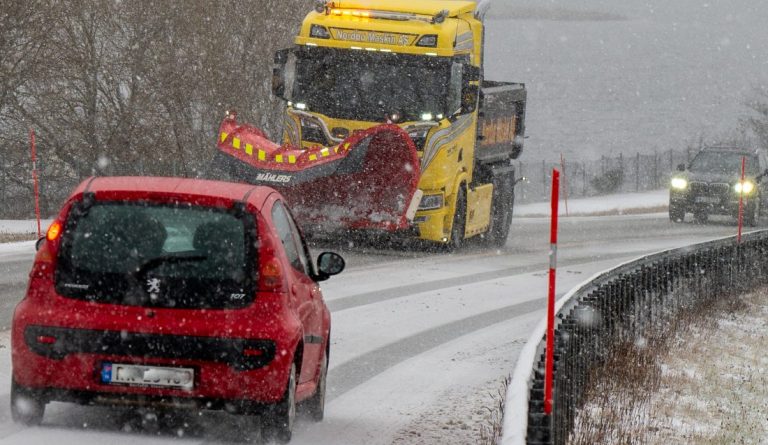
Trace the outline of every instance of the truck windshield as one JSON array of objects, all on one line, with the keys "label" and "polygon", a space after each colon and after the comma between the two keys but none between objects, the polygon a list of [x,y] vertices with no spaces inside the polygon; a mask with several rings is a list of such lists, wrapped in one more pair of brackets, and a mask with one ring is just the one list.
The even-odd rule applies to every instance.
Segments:
[{"label": "truck windshield", "polygon": [[309,110],[334,118],[374,122],[383,122],[388,114],[399,113],[402,121],[420,120],[423,113],[450,114],[446,108],[451,72],[451,59],[427,56],[418,56],[356,50],[338,50],[322,48],[311,48],[298,52],[293,102],[306,104]]},{"label": "truck windshield", "polygon": [[[743,154],[736,152],[714,151],[702,151],[691,161],[690,170],[694,172],[711,173],[736,176],[741,174],[741,165]],[[759,168],[756,156],[750,155],[746,155],[746,175],[757,175]]]}]

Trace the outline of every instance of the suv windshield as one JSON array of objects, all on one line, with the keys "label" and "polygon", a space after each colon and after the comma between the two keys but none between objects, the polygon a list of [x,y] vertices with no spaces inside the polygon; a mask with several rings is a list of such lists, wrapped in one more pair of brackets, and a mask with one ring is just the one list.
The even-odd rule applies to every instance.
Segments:
[{"label": "suv windshield", "polygon": [[447,58],[361,51],[343,51],[321,48],[298,51],[295,85],[292,97],[294,102],[307,104],[308,109],[333,118],[350,119],[372,122],[383,122],[389,113],[399,113],[405,121],[419,120],[423,113],[442,114],[449,115],[451,110],[446,110],[446,98],[449,92],[451,73],[451,61]]},{"label": "suv windshield", "polygon": [[58,260],[55,281],[56,291],[63,296],[105,303],[156,307],[199,308],[228,308],[245,306],[253,300],[255,273],[255,225],[251,215],[238,217],[233,211],[185,205],[167,205],[140,203],[106,203],[98,202],[86,209],[81,203],[74,207],[67,221]]},{"label": "suv windshield", "polygon": [[702,151],[694,157],[689,168],[692,172],[710,173],[734,176],[740,176],[742,157],[746,157],[746,174],[752,176],[758,174],[759,169],[757,157],[753,155],[746,155],[737,152],[715,151]]}]

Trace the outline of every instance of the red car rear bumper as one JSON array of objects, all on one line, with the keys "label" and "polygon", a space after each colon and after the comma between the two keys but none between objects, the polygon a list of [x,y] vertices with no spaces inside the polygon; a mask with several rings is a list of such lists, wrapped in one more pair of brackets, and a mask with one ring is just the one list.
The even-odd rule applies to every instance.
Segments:
[{"label": "red car rear bumper", "polygon": [[[246,401],[269,404],[280,401],[284,394],[296,344],[299,336],[297,322],[289,318],[276,321],[274,312],[268,319],[256,303],[253,308],[228,311],[212,310],[200,316],[200,311],[154,311],[144,308],[101,305],[55,297],[63,306],[44,307],[39,299],[25,299],[16,309],[12,332],[13,380],[20,386],[45,392],[48,400],[93,399],[113,399],[117,396],[128,402],[135,400],[237,401]],[[130,364],[171,368],[185,368],[194,370],[194,386],[189,389],[107,383],[103,382],[102,373],[104,364]]]}]

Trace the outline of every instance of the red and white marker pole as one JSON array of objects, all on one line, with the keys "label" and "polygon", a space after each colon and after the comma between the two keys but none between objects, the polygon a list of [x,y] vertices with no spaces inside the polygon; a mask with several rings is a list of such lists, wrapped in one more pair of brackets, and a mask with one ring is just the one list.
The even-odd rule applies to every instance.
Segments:
[{"label": "red and white marker pole", "polygon": [[31,152],[32,168],[32,172],[34,187],[35,212],[37,224],[37,234],[39,239],[42,236],[41,231],[40,206],[39,205],[39,193],[38,176],[36,162],[37,158],[36,153],[35,136],[34,129],[30,128],[30,138]]},{"label": "red and white marker pole", "polygon": [[554,336],[555,302],[556,268],[557,252],[557,235],[558,213],[559,190],[560,174],[558,170],[553,169],[552,179],[551,214],[550,249],[549,256],[550,267],[549,270],[549,285],[548,294],[547,317],[546,346],[544,398],[544,411],[546,415],[551,415],[553,408],[553,386]]},{"label": "red and white marker pole", "polygon": [[743,222],[744,194],[745,174],[746,157],[742,156],[741,171],[741,186],[739,196],[738,222],[737,243],[740,245],[741,241]]}]

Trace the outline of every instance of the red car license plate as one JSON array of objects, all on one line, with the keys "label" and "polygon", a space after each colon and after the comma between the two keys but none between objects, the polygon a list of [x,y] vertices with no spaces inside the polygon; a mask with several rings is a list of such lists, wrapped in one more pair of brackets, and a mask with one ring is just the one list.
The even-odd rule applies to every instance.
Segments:
[{"label": "red car license plate", "polygon": [[194,369],[190,368],[165,367],[141,365],[137,365],[113,363],[102,363],[101,380],[104,383],[173,388],[189,390],[193,389],[194,385]]}]

